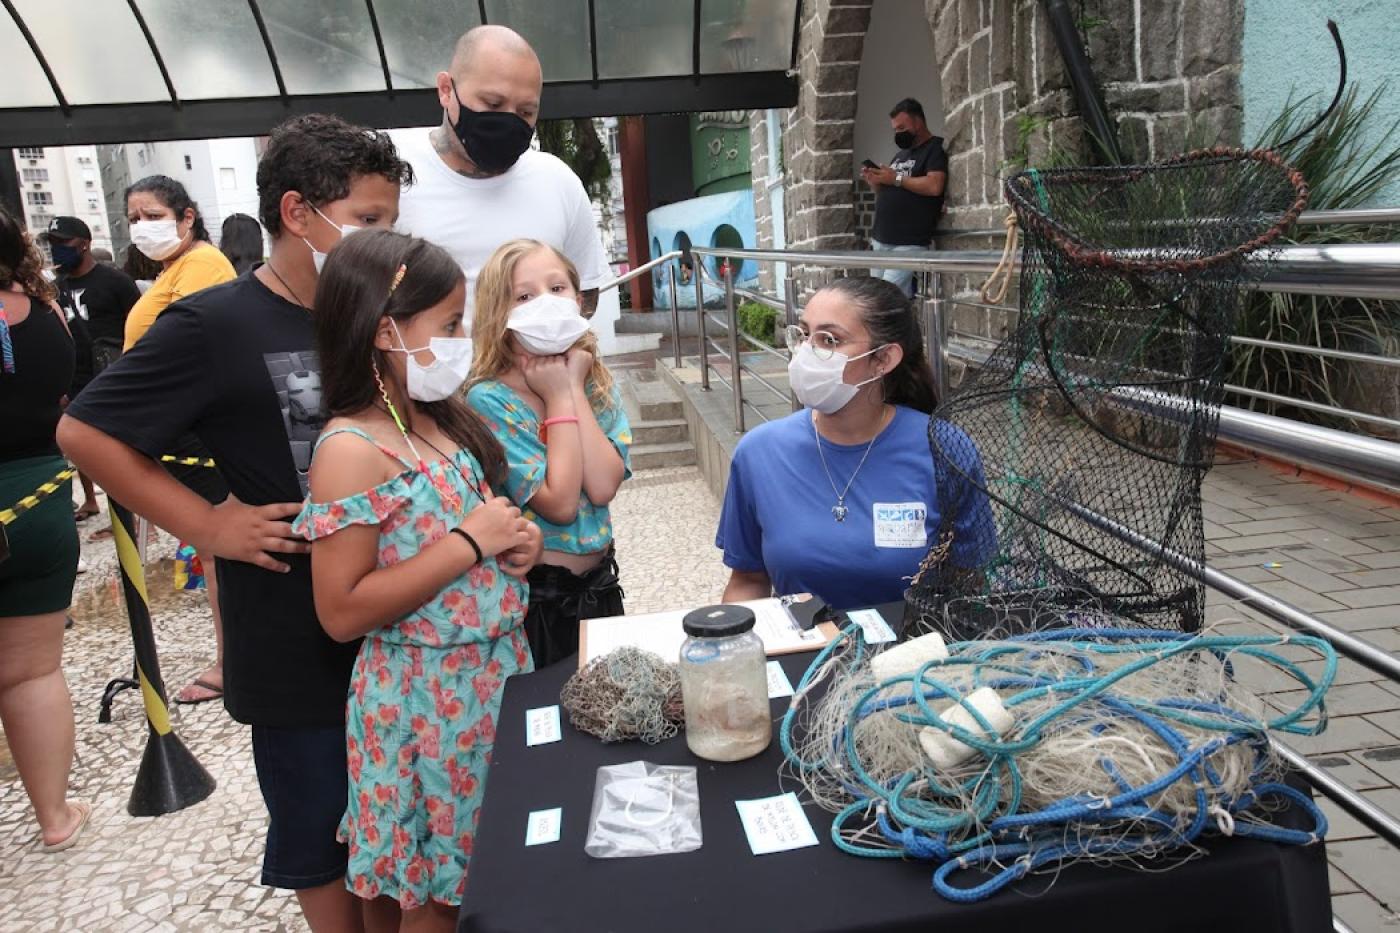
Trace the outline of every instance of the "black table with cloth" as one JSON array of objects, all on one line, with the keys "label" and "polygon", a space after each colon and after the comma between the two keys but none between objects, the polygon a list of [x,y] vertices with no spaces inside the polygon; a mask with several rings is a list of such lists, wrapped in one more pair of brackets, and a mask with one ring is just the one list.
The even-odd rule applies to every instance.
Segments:
[{"label": "black table with cloth", "polygon": [[[774,741],[761,756],[725,765],[698,759],[687,748],[683,734],[653,747],[637,741],[608,744],[572,729],[563,710],[562,741],[533,747],[525,745],[525,710],[557,704],[560,688],[578,665],[570,658],[542,671],[508,680],[458,926],[459,933],[634,933],[747,933],[753,931],[935,933],[1094,933],[1203,933],[1321,933],[1331,928],[1327,864],[1323,846],[1286,846],[1244,839],[1211,838],[1207,855],[1163,872],[1078,864],[1055,874],[1034,874],[975,904],[947,902],[932,890],[933,863],[855,857],[838,851],[830,842],[831,815],[811,805],[804,807],[820,845],[755,857],[750,851],[734,800],[769,797],[798,788],[778,779],[782,759],[776,728],[790,698],[773,699]],[[635,760],[697,766],[704,846],[693,852],[645,858],[594,859],[583,852],[597,768]],[[561,806],[562,834],[558,843],[524,846],[528,813]],[[807,652],[779,659],[794,687],[815,655]],[[887,619],[897,626],[903,606],[880,607]],[[1303,826],[1300,814],[1285,811],[1280,820]],[[977,883],[962,872],[952,880],[961,885]]]}]

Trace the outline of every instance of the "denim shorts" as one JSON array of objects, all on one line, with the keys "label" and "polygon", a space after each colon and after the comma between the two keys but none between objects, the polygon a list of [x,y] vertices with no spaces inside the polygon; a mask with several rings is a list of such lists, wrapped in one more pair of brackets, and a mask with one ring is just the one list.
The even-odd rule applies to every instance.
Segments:
[{"label": "denim shorts", "polygon": [[251,730],[257,778],[270,817],[261,881],[266,886],[295,890],[320,887],[346,875],[349,848],[336,840],[337,829],[346,810],[348,790],[345,728],[341,726],[330,728],[280,728],[254,725]]}]

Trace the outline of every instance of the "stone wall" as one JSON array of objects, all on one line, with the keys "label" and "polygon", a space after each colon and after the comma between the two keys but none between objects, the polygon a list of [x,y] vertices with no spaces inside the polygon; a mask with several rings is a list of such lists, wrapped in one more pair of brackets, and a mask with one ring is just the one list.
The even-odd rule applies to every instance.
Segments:
[{"label": "stone wall", "polygon": [[[1006,211],[1001,187],[1006,176],[1024,166],[1083,161],[1087,157],[1086,140],[1061,57],[1050,33],[1041,0],[924,0],[941,69],[946,145],[951,159],[944,229],[1000,229]],[[1128,159],[1159,159],[1195,146],[1241,142],[1240,68],[1245,0],[1085,0],[1075,7],[1082,36]],[[819,0],[805,5],[799,47],[799,103],[781,116],[786,175],[787,246],[792,249],[864,249],[869,228],[866,205],[851,180],[856,85],[870,10],[870,0]],[[767,177],[766,125],[760,112],[751,120],[754,179]],[[755,183],[759,246],[772,246],[771,212],[765,186]],[[996,338],[1003,328],[982,314],[977,332]],[[983,248],[993,243],[964,238],[948,244],[954,248]],[[803,277],[804,292],[814,281]]]}]

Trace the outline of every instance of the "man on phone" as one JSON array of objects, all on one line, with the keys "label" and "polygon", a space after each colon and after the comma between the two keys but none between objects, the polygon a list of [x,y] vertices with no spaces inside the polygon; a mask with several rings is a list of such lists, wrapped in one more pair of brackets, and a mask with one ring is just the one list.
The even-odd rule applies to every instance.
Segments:
[{"label": "man on phone", "polygon": [[[921,104],[912,97],[897,102],[890,114],[897,152],[889,166],[879,166],[867,160],[861,169],[861,177],[876,192],[876,210],[870,246],[876,251],[913,252],[929,250],[943,209],[948,162],[941,138],[930,133]],[[890,281],[913,296],[913,270],[872,269],[872,274]]]}]

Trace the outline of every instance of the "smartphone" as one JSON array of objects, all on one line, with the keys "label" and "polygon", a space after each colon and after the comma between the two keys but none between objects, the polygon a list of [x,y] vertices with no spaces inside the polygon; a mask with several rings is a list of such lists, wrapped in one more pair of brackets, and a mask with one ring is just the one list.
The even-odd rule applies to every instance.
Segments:
[{"label": "smartphone", "polygon": [[862,163],[864,168],[874,170],[879,168],[879,165],[873,161],[869,159],[865,159]]}]

